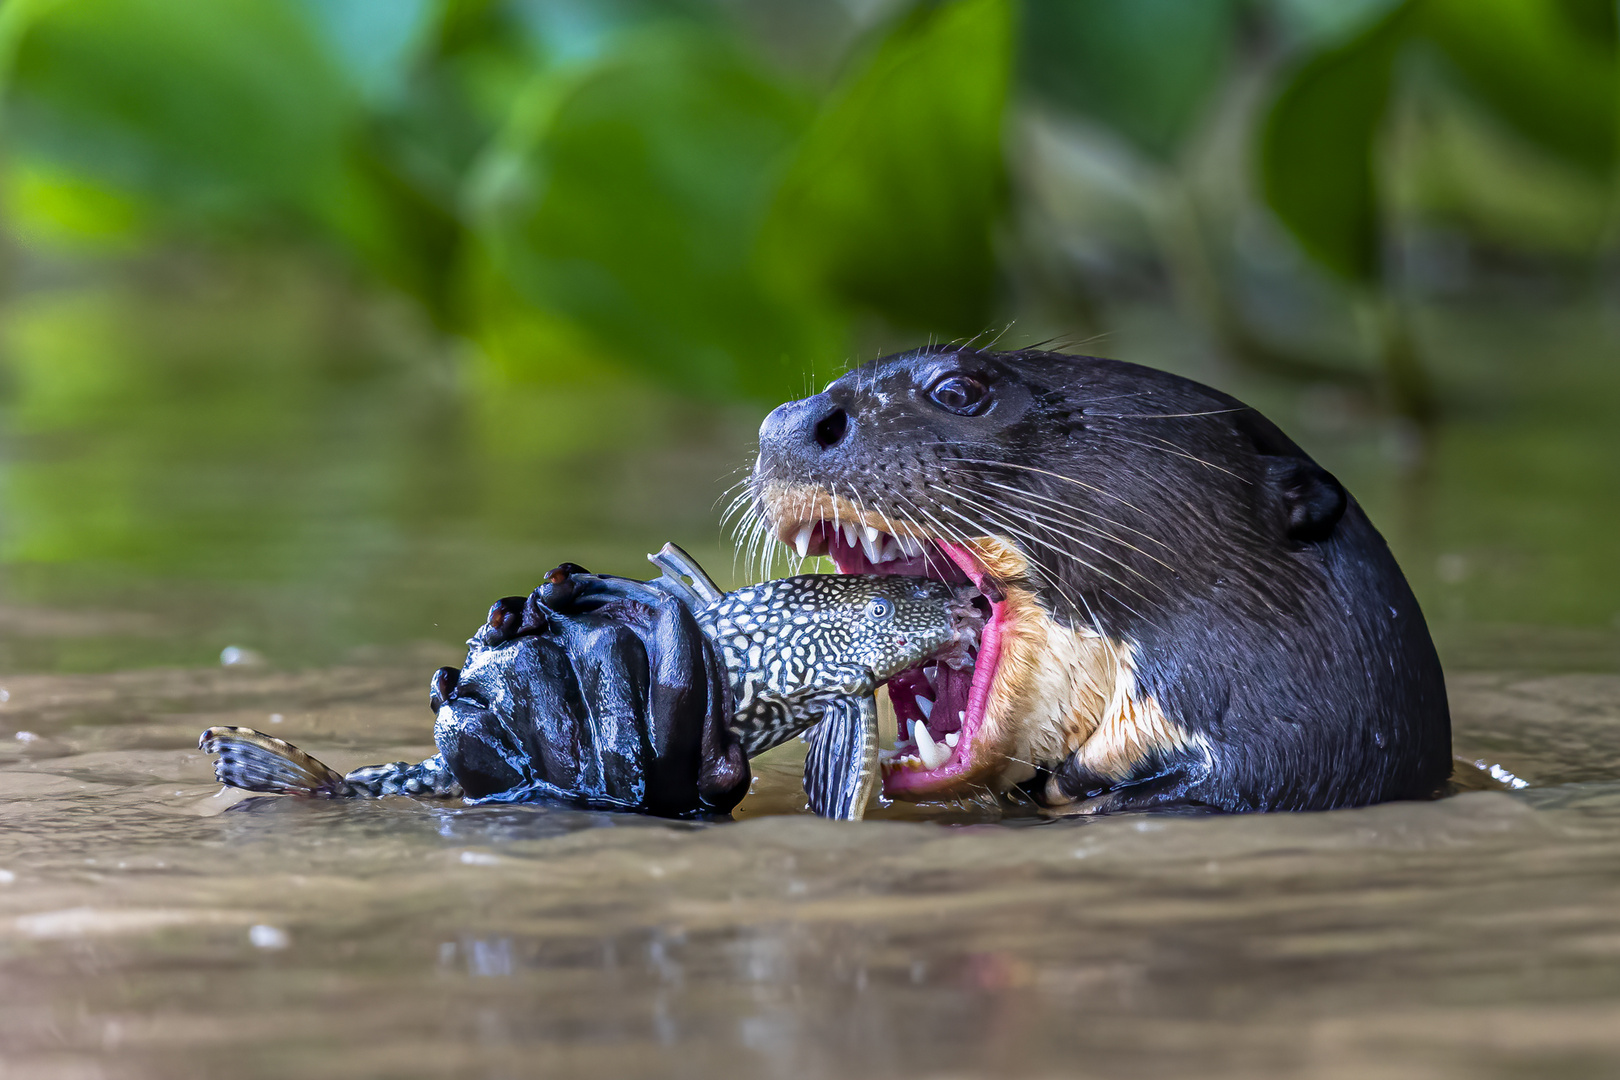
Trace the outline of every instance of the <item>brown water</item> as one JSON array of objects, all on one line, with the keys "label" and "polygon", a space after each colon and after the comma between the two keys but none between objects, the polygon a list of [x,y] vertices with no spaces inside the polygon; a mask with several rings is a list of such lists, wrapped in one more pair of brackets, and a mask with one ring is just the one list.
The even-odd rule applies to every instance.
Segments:
[{"label": "brown water", "polygon": [[1018,827],[890,821],[844,824],[753,811],[798,801],[792,769],[767,769],[736,824],[696,825],[545,809],[476,808],[401,799],[346,804],[217,795],[206,757],[188,747],[207,724],[253,724],[290,737],[339,767],[428,754],[420,664],[276,674],[226,670],[11,677],[4,723],[31,735],[0,750],[0,1042],[8,1076],[680,1075],[1110,1075],[1154,1071],[1207,1076],[1601,1076],[1620,1068],[1620,782],[1620,676],[1461,676],[1454,681],[1460,750],[1530,782],[1516,792],[1465,766],[1472,791],[1441,801],[1324,814],[1213,818],[1147,816]]},{"label": "brown water", "polygon": [[[209,724],[247,724],[296,741],[339,768],[430,753],[426,682],[497,595],[524,591],[557,560],[626,573],[664,539],[679,539],[727,576],[715,502],[744,453],[758,409],[705,407],[621,387],[528,391],[466,385],[429,362],[280,367],[274,341],[227,376],[199,378],[216,338],[87,332],[84,311],[13,310],[0,477],[0,1076],[1025,1076],[1594,1077],[1620,1074],[1620,583],[1614,564],[1620,471],[1612,325],[1588,313],[1533,324],[1549,336],[1539,399],[1513,353],[1532,330],[1472,316],[1446,325],[1438,366],[1462,402],[1416,470],[1403,432],[1342,395],[1220,380],[1259,402],[1351,484],[1393,543],[1435,625],[1451,678],[1461,793],[1442,801],[1312,815],[1001,820],[977,808],[897,808],[859,825],[804,818],[791,750],[766,761],[735,823],[697,825],[539,808],[493,808],[400,799],[344,804],[222,796],[195,738]],[[100,348],[125,349],[128,365],[86,382],[68,360]],[[1171,365],[1178,356],[1145,329],[1109,351]],[[258,654],[222,667],[226,645]]]}]

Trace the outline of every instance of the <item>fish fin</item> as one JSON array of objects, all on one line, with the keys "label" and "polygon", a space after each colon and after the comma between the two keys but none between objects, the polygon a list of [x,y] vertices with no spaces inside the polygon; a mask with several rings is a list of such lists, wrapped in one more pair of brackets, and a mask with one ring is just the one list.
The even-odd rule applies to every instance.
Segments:
[{"label": "fish fin", "polygon": [[[688,598],[688,602],[695,611],[719,599],[723,593],[692,556],[673,543],[666,543],[657,554],[648,554],[648,559],[664,572],[664,579]],[[698,597],[697,602],[691,602],[690,595]]]},{"label": "fish fin", "polygon": [[803,781],[810,808],[818,816],[843,820],[860,820],[873,793],[878,772],[876,765],[877,737],[877,712],[875,699],[869,695],[859,698],[848,697],[836,699],[823,713],[823,718],[810,729],[807,738],[809,748],[804,766]]},{"label": "fish fin", "polygon": [[227,785],[255,792],[325,797],[345,797],[356,794],[342,775],[290,743],[246,727],[215,726],[204,731],[199,742],[200,750],[220,755],[215,766],[216,779]]}]

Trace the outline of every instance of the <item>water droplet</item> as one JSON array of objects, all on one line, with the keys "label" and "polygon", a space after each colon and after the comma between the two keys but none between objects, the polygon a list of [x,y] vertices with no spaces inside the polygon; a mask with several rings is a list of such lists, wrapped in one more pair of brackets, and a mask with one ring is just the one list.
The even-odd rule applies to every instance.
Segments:
[{"label": "water droplet", "polygon": [[290,943],[290,937],[286,931],[280,928],[266,924],[256,924],[249,929],[249,939],[252,945],[260,949],[273,950],[286,949]]}]

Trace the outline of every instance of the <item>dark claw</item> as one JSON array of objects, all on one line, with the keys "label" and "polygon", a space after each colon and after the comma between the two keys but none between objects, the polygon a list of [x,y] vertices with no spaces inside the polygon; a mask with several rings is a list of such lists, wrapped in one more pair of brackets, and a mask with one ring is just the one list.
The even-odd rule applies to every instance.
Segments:
[{"label": "dark claw", "polygon": [[589,575],[589,571],[576,564],[570,563],[563,563],[547,573],[544,584],[537,588],[531,596],[536,605],[554,610],[564,607],[573,599],[576,591],[575,575]]},{"label": "dark claw", "polygon": [[453,667],[442,667],[435,672],[430,682],[430,708],[437,715],[456,687],[460,674],[460,669]]},{"label": "dark claw", "polygon": [[483,644],[492,646],[497,645],[517,635],[522,625],[525,597],[505,597],[491,606],[485,624],[478,633],[478,638]]}]

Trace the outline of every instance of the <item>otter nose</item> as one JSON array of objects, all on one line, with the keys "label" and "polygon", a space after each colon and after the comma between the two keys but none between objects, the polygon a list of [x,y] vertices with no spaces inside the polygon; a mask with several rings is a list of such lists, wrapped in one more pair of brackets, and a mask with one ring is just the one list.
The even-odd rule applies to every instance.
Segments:
[{"label": "otter nose", "polygon": [[786,403],[772,411],[761,425],[759,436],[762,458],[804,462],[814,460],[844,443],[850,434],[851,418],[845,406],[823,395]]}]

